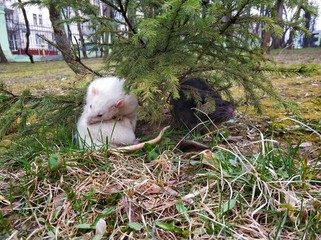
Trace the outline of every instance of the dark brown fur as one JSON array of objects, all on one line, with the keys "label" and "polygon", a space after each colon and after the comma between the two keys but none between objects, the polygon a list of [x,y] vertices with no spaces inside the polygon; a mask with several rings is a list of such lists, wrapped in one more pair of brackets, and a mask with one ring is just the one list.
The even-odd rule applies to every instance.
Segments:
[{"label": "dark brown fur", "polygon": [[[183,81],[182,80],[179,93],[180,99],[171,99],[171,103],[173,107],[172,112],[173,117],[178,123],[182,124],[188,128],[191,129],[201,122],[210,121],[216,125],[220,124],[236,116],[236,111],[231,103],[222,99],[217,93],[205,80],[198,78],[191,78]],[[199,106],[204,106],[209,101],[213,101],[213,108],[211,108],[209,112],[205,113],[197,110]]]}]

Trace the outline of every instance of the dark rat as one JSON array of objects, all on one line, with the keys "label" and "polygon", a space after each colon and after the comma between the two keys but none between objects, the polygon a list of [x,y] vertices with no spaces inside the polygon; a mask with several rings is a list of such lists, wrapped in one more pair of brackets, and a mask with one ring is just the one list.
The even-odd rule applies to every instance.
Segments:
[{"label": "dark rat", "polygon": [[[230,119],[235,117],[237,113],[233,106],[230,102],[223,100],[213,88],[204,80],[200,78],[191,78],[181,81],[179,93],[180,99],[171,99],[172,110],[172,114],[177,123],[183,124],[190,129],[194,128],[198,123],[208,121],[210,118],[212,122],[217,125],[229,120]],[[196,110],[200,109],[201,111]]]}]

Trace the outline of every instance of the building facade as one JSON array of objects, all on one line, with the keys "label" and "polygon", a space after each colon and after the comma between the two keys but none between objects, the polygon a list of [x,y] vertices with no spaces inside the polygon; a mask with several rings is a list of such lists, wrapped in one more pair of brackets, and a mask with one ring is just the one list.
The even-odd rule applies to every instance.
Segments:
[{"label": "building facade", "polygon": [[[26,58],[25,52],[26,44],[26,23],[21,9],[14,5],[19,2],[16,0],[2,0],[2,4],[0,1],[0,27],[1,32],[6,32],[7,36],[2,36],[0,39],[0,43],[3,50],[9,61],[19,61],[19,59]],[[30,30],[29,43],[29,51],[34,57],[42,59],[49,59],[62,58],[58,50],[40,37],[42,36],[55,43],[53,28],[51,23],[48,8],[31,5],[25,6],[28,21],[29,21]],[[67,35],[71,43],[81,47],[79,29],[82,33],[85,43],[92,41],[91,37],[93,33],[93,29],[91,28],[90,23],[85,23],[77,25],[76,23],[71,23],[67,24],[64,24]],[[67,19],[76,15],[69,7],[63,9],[63,14],[61,15]],[[98,0],[91,0],[92,3],[99,7],[100,14],[104,14],[105,9]],[[87,45],[88,50],[91,49]],[[93,55],[97,56],[97,52]]]},{"label": "building facade", "polygon": [[[30,41],[29,52],[33,55],[58,55],[58,51],[49,44],[43,40],[40,36],[43,35],[52,42],[54,40],[53,31],[49,17],[48,9],[44,8],[40,8],[36,6],[26,6],[26,12],[29,23],[30,28],[30,32],[29,41]],[[26,26],[24,18],[21,9],[20,9],[11,5],[17,1],[15,0],[4,0],[5,10],[5,16],[9,45],[12,54],[18,55],[25,54],[26,38]]]}]

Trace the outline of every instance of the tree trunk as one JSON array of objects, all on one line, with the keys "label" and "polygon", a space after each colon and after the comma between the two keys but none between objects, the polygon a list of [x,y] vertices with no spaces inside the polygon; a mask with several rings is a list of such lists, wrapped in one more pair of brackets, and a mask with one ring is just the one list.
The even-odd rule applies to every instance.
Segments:
[{"label": "tree trunk", "polygon": [[[304,17],[306,21],[305,24],[305,28],[308,30],[310,30],[311,18],[311,13],[307,12],[305,12]],[[303,43],[303,48],[307,48],[311,46],[310,41],[311,43],[310,37],[310,35],[309,37],[306,33],[304,36]]]},{"label": "tree trunk", "polygon": [[[70,17],[70,12],[69,8],[71,7],[64,7],[66,8],[62,8],[61,11],[61,12],[63,19],[69,19]],[[71,31],[69,22],[67,22],[63,24],[66,24],[67,32],[67,34],[68,32],[67,37],[71,44],[72,42],[72,37],[73,39],[72,33]]]},{"label": "tree trunk", "polygon": [[[262,24],[261,27],[261,37],[263,40],[261,44],[261,47],[264,54],[269,53],[270,51],[270,45],[271,39],[272,33],[271,35],[271,30],[268,29],[264,30],[264,24]],[[260,10],[260,14],[263,16],[271,16],[271,11],[270,11],[264,6],[262,6]]]},{"label": "tree trunk", "polygon": [[[86,60],[88,57],[87,55],[85,43],[82,30],[81,27],[81,25],[79,21],[77,21],[77,26],[79,34],[79,38],[81,39],[79,39],[81,43],[81,47],[83,55],[83,56]],[[76,16],[79,17],[79,15],[78,10],[74,10]]]},{"label": "tree trunk", "polygon": [[[292,26],[290,29],[289,38],[286,44],[286,47],[289,48],[294,48],[294,40],[296,29],[295,30]],[[292,21],[295,22],[299,21],[302,9],[302,5],[299,5],[297,8],[296,12],[293,15]]]},{"label": "tree trunk", "polygon": [[0,45],[0,62],[3,63],[8,63],[8,61],[2,49],[1,44]]},{"label": "tree trunk", "polygon": [[[272,18],[277,21],[279,21],[281,22],[283,17],[284,5],[283,0],[277,0],[276,4],[273,9],[272,12]],[[282,48],[284,46],[284,42],[283,33],[282,36],[275,36],[273,40],[273,48],[276,49]]]},{"label": "tree trunk", "polygon": [[26,53],[29,57],[31,63],[34,63],[33,56],[33,55],[29,53],[29,47],[30,43],[29,39],[30,33],[30,27],[26,12],[26,11],[23,4],[22,4],[21,0],[18,0],[19,4],[20,2],[20,7],[22,11],[26,27],[26,46],[25,51]]},{"label": "tree trunk", "polygon": [[[257,22],[255,26],[255,33],[262,38],[263,38],[263,24],[259,22]],[[265,11],[266,13],[264,6],[261,6],[260,9],[260,16],[265,16]]]},{"label": "tree trunk", "polygon": [[53,29],[54,31],[55,41],[59,50],[60,50],[65,61],[72,70],[77,74],[86,75],[84,74],[93,73],[87,69],[80,61],[79,56],[78,58],[72,50],[63,26],[60,22],[62,20],[61,15],[61,13],[59,9],[57,9],[55,4],[50,4],[48,8],[49,8],[50,19],[52,23]]},{"label": "tree trunk", "polygon": [[270,51],[271,34],[271,32],[269,31],[265,31],[263,35],[264,36],[263,41],[262,47],[263,53],[269,53]]},{"label": "tree trunk", "polygon": [[[110,34],[110,30],[106,28],[105,34],[101,37],[102,43],[100,47],[100,57],[108,57],[110,48],[110,41],[109,37],[111,33]],[[114,15],[110,6],[106,5],[105,4],[103,11],[102,16],[105,16],[111,19],[114,19]]]},{"label": "tree trunk", "polygon": [[294,29],[291,29],[290,31],[289,38],[286,44],[286,47],[289,48],[293,49],[294,47]]}]

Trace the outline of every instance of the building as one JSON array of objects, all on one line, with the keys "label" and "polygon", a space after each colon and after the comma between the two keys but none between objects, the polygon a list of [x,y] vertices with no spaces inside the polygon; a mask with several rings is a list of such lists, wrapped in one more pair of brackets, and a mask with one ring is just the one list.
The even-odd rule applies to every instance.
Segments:
[{"label": "building", "polygon": [[[26,12],[30,27],[30,31],[29,42],[30,40],[29,52],[33,55],[58,55],[58,51],[53,47],[42,39],[39,35],[44,35],[48,39],[52,41],[54,40],[53,34],[53,30],[50,22],[48,9],[44,8],[40,8],[36,6],[26,6]],[[26,26],[24,18],[21,9],[12,6],[12,3],[16,3],[16,0],[4,0],[5,8],[5,16],[9,45],[12,54],[18,55],[25,54],[26,38]]]},{"label": "building", "polygon": [[[23,61],[24,58],[28,62],[28,59],[25,52],[26,42],[26,26],[24,17],[21,9],[14,5],[19,1],[15,0],[2,0],[2,4],[0,1],[0,32],[7,33],[0,37],[0,43],[3,50],[9,61]],[[30,27],[29,46],[29,52],[34,56],[35,60],[42,60],[57,59],[61,58],[60,52],[41,37],[42,36],[53,42],[55,42],[53,30],[50,19],[48,9],[44,7],[40,7],[32,5],[27,5],[25,8]],[[70,42],[78,46],[82,47],[81,44],[79,31],[81,31],[85,42],[86,43],[92,42],[91,36],[94,32],[89,23],[79,24],[71,23],[69,24],[65,24],[65,29]],[[75,14],[70,7],[63,9],[63,16],[67,19],[76,15]],[[91,0],[92,4],[98,6],[100,10],[100,14],[106,14],[106,7],[96,0]],[[91,49],[90,45],[84,46],[89,50]],[[97,57],[97,52],[100,49],[96,49],[96,54],[91,54]],[[90,51],[88,53],[90,56]]]}]

